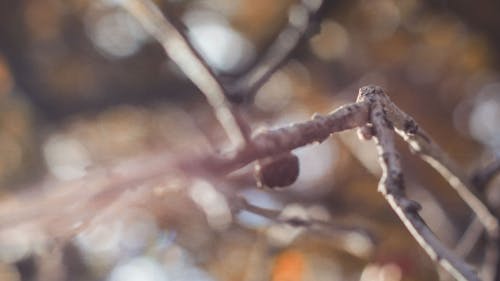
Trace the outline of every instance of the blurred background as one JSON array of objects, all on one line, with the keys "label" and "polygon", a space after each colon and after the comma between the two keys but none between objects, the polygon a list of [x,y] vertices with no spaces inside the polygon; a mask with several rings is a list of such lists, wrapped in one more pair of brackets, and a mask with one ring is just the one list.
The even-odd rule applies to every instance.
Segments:
[{"label": "blurred background", "polygon": [[[0,10],[0,280],[109,280],[113,281],[160,280],[318,280],[437,280],[445,277],[418,246],[375,188],[381,172],[372,142],[359,141],[353,132],[340,133],[321,144],[297,149],[301,170],[297,183],[280,192],[256,189],[250,166],[229,177],[197,177],[185,171],[167,169],[146,180],[128,181],[129,175],[144,174],[182,156],[224,150],[228,143],[203,95],[166,56],[160,44],[145,32],[138,22],[112,0],[2,0]],[[303,0],[155,0],[161,10],[183,26],[183,31],[222,80],[231,84],[257,64],[275,43],[294,44],[300,33],[282,32],[290,27],[309,25],[282,67],[275,72],[251,101],[240,105],[253,129],[278,126],[309,119],[314,112],[326,113],[343,104],[355,101],[358,87],[373,83],[385,88],[395,103],[415,118],[466,171],[472,171],[495,158],[500,151],[500,1],[371,0],[337,1]],[[398,142],[402,155],[409,196],[423,204],[422,216],[447,246],[455,245],[473,216],[469,210],[439,175],[410,153],[405,144]],[[367,228],[374,237],[355,231],[312,231],[303,227],[295,227],[258,216],[234,206],[235,196],[241,196],[254,205],[280,211],[282,216],[297,216]],[[486,192],[490,204],[500,211],[500,195],[493,184]],[[479,242],[468,262],[480,264],[484,250]],[[312,16],[306,12],[320,6]]]}]

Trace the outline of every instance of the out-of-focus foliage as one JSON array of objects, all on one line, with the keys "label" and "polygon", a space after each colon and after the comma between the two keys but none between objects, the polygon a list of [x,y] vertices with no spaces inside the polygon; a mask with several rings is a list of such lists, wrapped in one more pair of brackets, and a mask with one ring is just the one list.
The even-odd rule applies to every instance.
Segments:
[{"label": "out-of-focus foliage", "polygon": [[[373,144],[357,140],[353,133],[344,133],[320,144],[297,149],[301,169],[297,183],[282,192],[257,191],[249,166],[227,178],[200,178],[181,171],[167,171],[159,178],[115,186],[83,208],[78,207],[100,182],[134,171],[133,166],[116,171],[105,167],[127,163],[128,159],[164,155],[171,158],[223,150],[227,141],[202,95],[165,56],[161,48],[132,17],[109,0],[14,0],[0,2],[0,187],[2,215],[22,209],[23,196],[51,192],[62,195],[78,191],[69,201],[56,201],[58,205],[40,202],[42,213],[31,214],[19,222],[0,228],[0,279],[31,280],[275,280],[435,280],[439,274],[375,190],[380,173]],[[434,1],[359,0],[355,1],[326,1],[321,11],[318,33],[302,42],[286,64],[271,77],[244,111],[254,129],[277,126],[308,119],[313,112],[326,112],[355,99],[357,86],[375,83],[386,88],[394,102],[409,113],[465,168],[475,167],[500,151],[500,125],[499,26],[494,1],[477,1],[477,9],[464,10],[466,0],[444,6]],[[300,2],[288,0],[219,0],[163,1],[155,3],[185,26],[185,32],[215,71],[229,81],[252,66],[289,21],[300,21]],[[453,246],[470,219],[470,211],[436,174],[401,146],[410,197],[423,203],[422,215],[440,238]],[[237,193],[259,206],[281,210],[297,215],[367,227],[378,236],[376,245],[357,234],[344,235],[317,233],[272,222],[247,212],[235,212],[232,201]],[[485,12],[484,19],[476,14]]]}]

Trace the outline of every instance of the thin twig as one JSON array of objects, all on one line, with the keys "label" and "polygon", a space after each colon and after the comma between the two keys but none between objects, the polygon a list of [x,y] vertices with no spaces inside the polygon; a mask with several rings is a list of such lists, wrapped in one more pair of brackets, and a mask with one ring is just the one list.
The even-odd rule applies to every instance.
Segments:
[{"label": "thin twig", "polygon": [[226,133],[232,142],[236,147],[240,147],[248,140],[248,130],[241,117],[237,115],[236,111],[226,99],[224,88],[214,73],[188,40],[183,33],[178,30],[168,17],[164,16],[155,4],[150,0],[124,0],[117,2],[139,21],[148,32],[161,43],[170,59],[176,63],[183,72],[199,89],[203,93],[214,110],[217,118],[223,127]]},{"label": "thin twig", "polygon": [[475,172],[473,176],[472,177],[471,181],[480,192],[484,191],[488,185],[500,172],[500,158],[497,157],[494,161],[490,162],[487,166],[482,168]]},{"label": "thin twig", "polygon": [[[499,253],[498,241],[495,237],[487,236],[485,246],[485,252],[481,267],[481,276],[483,281],[492,281],[496,280],[497,271],[498,265]],[[466,258],[474,248],[484,232],[484,227],[476,215],[456,245],[455,248],[455,253],[464,258]]]},{"label": "thin twig", "polygon": [[460,256],[466,258],[476,245],[484,231],[484,228],[481,222],[475,216],[474,218],[462,235],[456,245],[454,251]]},{"label": "thin twig", "polygon": [[280,33],[259,62],[233,84],[230,89],[231,93],[247,100],[251,100],[255,94],[261,87],[272,75],[275,71],[285,64],[292,53],[300,44],[304,40],[305,36],[308,32],[309,28],[314,21],[315,16],[322,5],[324,1],[321,0],[317,1],[304,1],[299,5],[293,5],[289,13],[289,23]]},{"label": "thin twig", "polygon": [[438,240],[419,215],[420,205],[414,201],[406,198],[404,191],[404,181],[400,161],[400,157],[395,147],[394,140],[393,127],[387,120],[382,101],[381,96],[372,91],[368,92],[360,90],[360,94],[357,100],[367,100],[371,102],[371,120],[373,127],[373,131],[379,155],[380,163],[383,169],[383,175],[379,183],[379,190],[416,240],[432,259],[439,263],[442,267],[452,274],[458,280],[479,280],[475,272],[462,260],[451,252]]},{"label": "thin twig", "polygon": [[499,254],[499,250],[498,239],[489,237],[485,247],[485,253],[483,261],[481,268],[481,276],[484,281],[492,281],[496,280],[498,264]]},{"label": "thin twig", "polygon": [[384,92],[382,88],[375,86],[368,86],[360,89],[360,96],[367,95],[377,96],[381,100],[387,121],[393,126],[395,130],[410,146],[412,150],[428,163],[442,175],[456,191],[463,200],[471,208],[481,221],[490,235],[494,237],[498,237],[498,221],[495,216],[491,213],[488,207],[480,198],[476,193],[464,172],[459,168],[457,164],[448,157],[444,152],[429,136],[424,130],[419,127],[416,121],[396,106],[388,97]]},{"label": "thin twig", "polygon": [[[484,258],[481,272],[484,280],[488,281],[492,280],[496,280],[499,258],[498,238],[489,236],[487,239],[485,249],[486,253]],[[455,251],[464,257],[467,257],[479,240],[483,231],[482,225],[477,217],[474,218],[467,228],[455,247]],[[474,186],[478,192],[484,192],[500,170],[500,158],[497,158],[485,167],[474,172],[470,181]]]},{"label": "thin twig", "polygon": [[376,241],[375,237],[368,229],[357,226],[353,226],[337,223],[330,221],[319,220],[311,218],[291,217],[282,217],[282,211],[265,208],[252,204],[240,196],[238,199],[239,210],[244,210],[268,219],[274,222],[286,224],[295,227],[303,227],[312,230],[317,229],[326,231],[330,233],[342,234],[357,233],[368,239],[374,245]]}]

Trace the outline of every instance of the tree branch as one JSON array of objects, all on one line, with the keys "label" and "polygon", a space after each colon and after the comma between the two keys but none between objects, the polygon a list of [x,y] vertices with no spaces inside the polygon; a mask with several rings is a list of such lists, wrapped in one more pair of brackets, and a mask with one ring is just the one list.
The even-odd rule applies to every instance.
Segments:
[{"label": "tree branch", "polygon": [[381,103],[387,120],[395,130],[405,141],[409,143],[411,149],[441,174],[455,190],[464,201],[474,212],[478,217],[490,235],[493,237],[498,237],[498,220],[490,211],[486,204],[481,200],[479,195],[475,191],[466,175],[429,136],[424,130],[420,128],[414,119],[398,108],[388,97],[380,87],[372,86],[368,86],[360,89],[360,96],[376,96]]},{"label": "tree branch", "polygon": [[[428,255],[459,280],[478,280],[474,271],[461,259],[453,254],[438,240],[419,215],[420,205],[406,197],[404,190],[404,183],[399,154],[395,149],[393,129],[400,132],[415,149],[419,149],[423,155],[430,155],[439,160],[441,156],[435,156],[439,151],[414,122],[394,105],[390,101],[381,88],[371,86],[360,89],[357,103],[345,105],[325,116],[314,115],[312,120],[258,133],[248,141],[244,147],[224,155],[212,155],[177,161],[173,163],[160,157],[154,161],[146,161],[142,159],[136,163],[129,163],[123,172],[115,174],[107,181],[101,177],[83,179],[80,184],[93,182],[91,190],[85,189],[85,198],[92,199],[111,192],[118,193],[131,187],[136,183],[145,182],[160,176],[169,170],[173,171],[178,170],[195,173],[206,173],[210,175],[223,175],[238,169],[254,160],[282,153],[316,142],[321,142],[335,132],[360,127],[363,138],[375,137],[383,174],[379,184],[379,189],[410,232]],[[18,212],[13,212],[12,208],[7,208],[0,216],[0,224],[3,228],[12,223],[19,223],[21,219],[26,219],[33,215],[42,213],[47,206],[61,206],[61,204],[50,204],[54,202],[68,201],[80,203],[82,213],[86,210],[84,203],[70,196],[71,192],[66,191],[65,196],[54,194],[52,200],[44,200],[41,205],[20,204],[24,207]],[[469,198],[470,194],[464,193],[469,201],[477,204],[470,204],[476,208],[483,203],[476,197]],[[298,225],[307,225],[304,221],[289,221]],[[59,217],[61,210],[53,210]],[[77,189],[73,194],[80,194]],[[274,216],[273,212],[265,215]],[[37,201],[43,200],[36,196]]]},{"label": "tree branch", "polygon": [[342,106],[325,116],[315,114],[310,121],[292,124],[281,128],[263,131],[254,135],[246,147],[240,150],[222,156],[218,155],[205,157],[189,161],[180,165],[191,170],[196,170],[196,166],[200,170],[207,170],[212,173],[219,174],[223,174],[228,173],[240,168],[253,161],[258,159],[283,153],[313,143],[320,143],[334,133],[358,127],[364,125],[368,120],[369,104],[365,102],[360,102]]},{"label": "tree branch", "polygon": [[321,230],[336,234],[345,234],[356,233],[361,235],[375,245],[376,239],[372,233],[365,228],[337,223],[330,221],[319,220],[311,218],[289,217],[282,217],[282,211],[264,208],[250,203],[245,199],[241,197],[237,198],[239,210],[244,210],[268,219],[274,222],[287,224],[296,227],[303,227],[309,230]]},{"label": "tree branch", "polygon": [[[292,52],[296,49],[306,36],[308,30],[314,20],[315,16],[322,5],[324,1],[304,1],[299,5],[294,5],[289,12],[289,24],[278,34],[277,39],[273,42],[259,62],[240,78],[231,86],[230,91],[233,95],[239,96],[243,99],[251,100],[264,83],[271,77],[273,73],[287,62]],[[291,13],[299,13],[296,17]],[[300,22],[294,18],[301,18]]]},{"label": "tree branch", "polygon": [[482,168],[475,172],[471,180],[472,182],[479,191],[482,192],[488,185],[500,172],[500,159],[498,156],[494,161],[490,162],[486,167]]},{"label": "tree branch", "polygon": [[150,0],[124,0],[117,2],[137,19],[148,32],[161,43],[170,59],[176,63],[183,72],[199,89],[203,93],[214,110],[216,116],[232,143],[237,147],[241,147],[248,140],[249,130],[241,117],[237,115],[236,111],[226,99],[225,90],[215,74],[187,39],[175,26],[168,18],[164,16],[155,4]]},{"label": "tree branch", "polygon": [[419,215],[420,205],[416,202],[406,198],[404,191],[404,181],[400,161],[400,157],[395,147],[392,126],[386,118],[388,113],[384,111],[383,100],[377,92],[360,90],[359,101],[368,100],[371,104],[371,121],[380,161],[383,171],[383,175],[379,183],[379,190],[384,196],[390,205],[416,240],[432,259],[439,263],[442,267],[452,274],[458,280],[479,280],[475,272],[463,261],[451,252],[438,240]]}]

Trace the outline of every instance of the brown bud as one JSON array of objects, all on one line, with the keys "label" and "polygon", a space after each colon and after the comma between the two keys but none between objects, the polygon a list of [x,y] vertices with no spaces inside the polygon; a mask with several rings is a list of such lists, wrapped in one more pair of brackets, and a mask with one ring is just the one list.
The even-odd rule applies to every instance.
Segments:
[{"label": "brown bud", "polygon": [[257,181],[257,185],[260,187],[265,187],[273,188],[289,186],[295,182],[299,173],[299,162],[298,157],[290,152],[289,152],[261,159],[258,160],[255,166],[255,177]]}]

